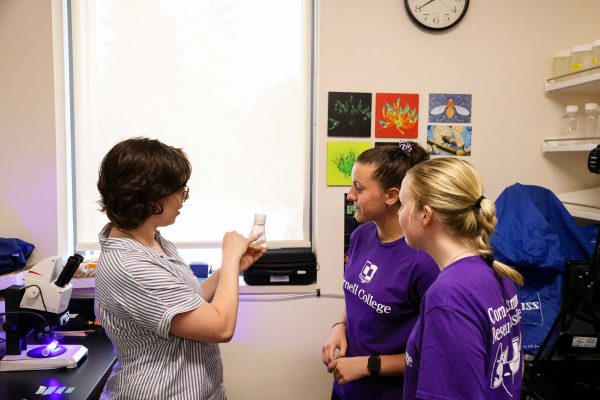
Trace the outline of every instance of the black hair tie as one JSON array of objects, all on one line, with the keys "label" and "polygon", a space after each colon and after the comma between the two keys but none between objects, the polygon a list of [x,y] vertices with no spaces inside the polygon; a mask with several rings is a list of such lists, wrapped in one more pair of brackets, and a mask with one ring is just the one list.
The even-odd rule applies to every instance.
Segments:
[{"label": "black hair tie", "polygon": [[489,265],[487,266],[493,267],[493,262],[494,264],[495,259],[492,254],[488,254],[484,255],[481,255],[482,259]]},{"label": "black hair tie", "polygon": [[476,209],[480,209],[481,207],[481,203],[484,198],[485,200],[485,196],[483,195],[481,195],[476,201],[474,204],[474,208]]}]

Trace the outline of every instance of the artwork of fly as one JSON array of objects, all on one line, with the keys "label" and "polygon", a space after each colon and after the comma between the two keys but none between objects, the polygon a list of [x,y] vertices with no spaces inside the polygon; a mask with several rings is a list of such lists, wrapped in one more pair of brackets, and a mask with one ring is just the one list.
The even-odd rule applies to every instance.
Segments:
[{"label": "artwork of fly", "polygon": [[471,123],[472,96],[469,94],[429,94],[429,123]]}]

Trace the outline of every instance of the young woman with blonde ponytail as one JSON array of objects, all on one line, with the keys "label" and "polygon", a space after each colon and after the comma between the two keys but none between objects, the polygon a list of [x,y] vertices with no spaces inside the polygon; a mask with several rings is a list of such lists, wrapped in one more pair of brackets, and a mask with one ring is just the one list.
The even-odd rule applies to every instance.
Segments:
[{"label": "young woman with blonde ponytail", "polygon": [[406,353],[404,399],[519,399],[522,374],[521,328],[521,309],[515,285],[524,283],[522,276],[513,269],[493,259],[490,248],[490,239],[497,221],[493,202],[485,198],[480,176],[470,164],[456,158],[438,158],[420,163],[408,172],[400,190],[399,220],[408,244],[431,255],[442,271],[425,296],[417,323],[408,341]]}]

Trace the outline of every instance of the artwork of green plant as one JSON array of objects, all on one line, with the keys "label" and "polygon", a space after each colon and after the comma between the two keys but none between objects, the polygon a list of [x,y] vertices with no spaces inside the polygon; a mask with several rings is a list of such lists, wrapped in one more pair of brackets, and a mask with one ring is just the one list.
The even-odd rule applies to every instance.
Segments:
[{"label": "artwork of green plant", "polygon": [[[348,115],[351,117],[355,116],[365,122],[370,121],[371,117],[371,113],[370,104],[367,106],[363,105],[363,101],[359,99],[357,104],[352,104],[354,103],[354,99],[352,95],[350,95],[349,99],[343,100],[336,100],[334,106],[334,111],[338,114],[344,115]],[[341,123],[340,119],[333,118],[329,118],[329,124],[330,122],[329,131],[333,130],[339,127]]]},{"label": "artwork of green plant", "polygon": [[354,163],[360,154],[364,151],[372,147],[371,142],[328,142],[327,147],[327,157],[328,161],[327,168],[327,185],[332,186],[351,186],[352,182],[351,174]]},{"label": "artwork of green plant", "polygon": [[349,137],[370,137],[371,125],[371,105],[372,97],[371,93],[360,93],[330,92],[328,100],[328,136]]},{"label": "artwork of green plant", "polygon": [[352,149],[348,153],[336,155],[334,162],[337,167],[339,172],[348,177],[351,176],[352,168],[357,156]]}]

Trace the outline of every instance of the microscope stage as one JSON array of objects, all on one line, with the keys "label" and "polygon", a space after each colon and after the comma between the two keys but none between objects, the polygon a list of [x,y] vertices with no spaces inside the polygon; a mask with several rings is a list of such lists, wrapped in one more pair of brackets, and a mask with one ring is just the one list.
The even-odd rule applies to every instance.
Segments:
[{"label": "microscope stage", "polygon": [[60,345],[66,349],[62,354],[40,358],[28,356],[28,353],[33,350],[45,346],[41,345],[27,345],[27,349],[22,351],[21,355],[7,355],[0,360],[0,372],[10,371],[31,370],[51,369],[60,368],[75,368],[80,360],[87,355],[88,351],[86,347],[79,345]]}]

